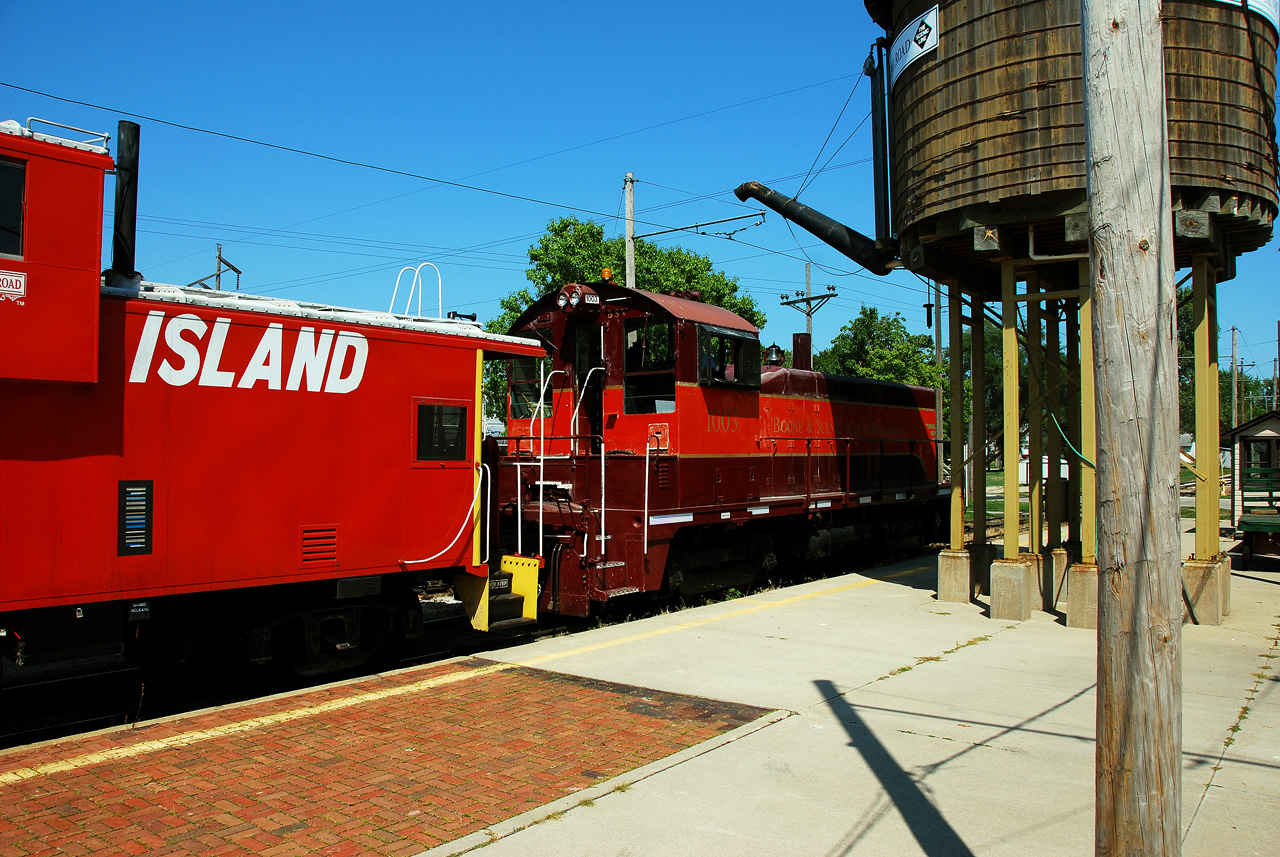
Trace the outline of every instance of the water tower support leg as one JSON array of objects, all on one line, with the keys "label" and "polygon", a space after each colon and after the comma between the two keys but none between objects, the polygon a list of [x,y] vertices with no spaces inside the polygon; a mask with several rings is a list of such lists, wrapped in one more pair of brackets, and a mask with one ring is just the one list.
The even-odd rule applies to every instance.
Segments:
[{"label": "water tower support leg", "polygon": [[987,542],[986,474],[986,447],[987,443],[985,409],[985,353],[985,305],[975,298],[971,305],[971,385],[972,389],[970,459],[970,483],[972,489],[973,542],[970,548],[975,587],[979,594],[990,594],[990,565],[994,557],[994,547]]},{"label": "water tower support leg", "polygon": [[[1081,408],[1079,341],[1079,300],[1069,299],[1066,303],[1065,319],[1066,347],[1066,363],[1069,375],[1066,402],[1066,430],[1073,450],[1081,449],[1080,412]],[[1067,548],[1072,562],[1081,560],[1080,541],[1081,510],[1080,505],[1082,463],[1078,454],[1072,452],[1068,457]]]},{"label": "water tower support leg", "polygon": [[1002,295],[1003,431],[1004,502],[1003,523],[1003,556],[1006,560],[1015,559],[1020,553],[1019,486],[1020,436],[1019,366],[1016,327],[1017,311],[1016,294],[1017,273],[1012,262],[1003,262],[1001,267]]},{"label": "water tower support leg", "polygon": [[[1044,351],[1041,338],[1042,312],[1040,302],[1032,300],[1027,302],[1026,347],[1028,394],[1027,400],[1029,525],[1028,548],[1030,553],[1038,556],[1042,554],[1043,497],[1042,490],[1044,410],[1040,380],[1044,372]],[[1028,276],[1028,292],[1040,290],[1038,277],[1033,274]]]},{"label": "water tower support leg", "polygon": [[1059,302],[1053,299],[1045,304],[1045,370],[1047,411],[1052,417],[1046,423],[1046,447],[1048,462],[1046,477],[1049,488],[1046,498],[1047,548],[1051,550],[1061,547],[1064,498],[1062,493],[1061,474],[1062,442],[1058,427],[1062,420],[1061,407],[1061,394]]},{"label": "water tower support leg", "polygon": [[964,406],[962,355],[962,304],[958,285],[952,282],[948,285],[949,305],[949,392],[952,405],[948,432],[949,448],[949,463],[952,483],[948,549],[940,552],[938,562],[938,600],[968,602],[972,599],[974,577],[970,554],[965,551],[964,532],[964,500],[962,471],[964,466]]},{"label": "water tower support leg", "polygon": [[1195,446],[1196,472],[1195,508],[1196,512],[1195,559],[1204,561],[1215,559],[1219,553],[1219,373],[1216,343],[1213,333],[1216,319],[1216,274],[1209,257],[1199,256],[1193,260],[1193,301],[1195,378]]}]

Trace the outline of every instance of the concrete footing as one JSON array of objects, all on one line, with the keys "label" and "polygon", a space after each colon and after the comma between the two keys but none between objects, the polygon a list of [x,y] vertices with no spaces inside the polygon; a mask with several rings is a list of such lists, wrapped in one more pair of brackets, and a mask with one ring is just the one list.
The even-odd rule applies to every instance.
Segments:
[{"label": "concrete footing", "polygon": [[1067,603],[1067,627],[1093,629],[1097,629],[1098,595],[1098,569],[1096,564],[1088,564],[1077,562],[1070,566],[1067,573],[1068,578],[1067,587],[1068,594]]},{"label": "concrete footing", "polygon": [[971,559],[968,551],[942,550],[938,556],[937,600],[942,601],[967,603],[971,600],[973,588],[971,581]]},{"label": "concrete footing", "polygon": [[1183,563],[1182,572],[1186,595],[1196,623],[1206,625],[1220,625],[1230,611],[1230,584],[1231,572],[1229,556],[1224,555],[1212,560],[1188,560]]},{"label": "concrete footing", "polygon": [[974,594],[989,595],[991,591],[991,567],[996,558],[996,545],[987,543],[970,543],[967,548],[971,558],[971,578]]},{"label": "concrete footing", "polygon": [[1024,621],[1030,618],[1039,591],[1038,584],[1039,557],[1034,555],[1025,555],[997,560],[991,564],[991,619]]},{"label": "concrete footing", "polygon": [[1067,587],[1067,571],[1069,563],[1068,552],[1062,548],[1052,549],[1045,558],[1042,573],[1043,587],[1043,600],[1042,609],[1048,612],[1055,612],[1066,607]]}]

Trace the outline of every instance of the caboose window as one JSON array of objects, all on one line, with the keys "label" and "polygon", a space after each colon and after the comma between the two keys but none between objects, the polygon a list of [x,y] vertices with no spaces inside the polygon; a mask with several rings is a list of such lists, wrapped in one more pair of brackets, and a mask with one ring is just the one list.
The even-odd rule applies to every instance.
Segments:
[{"label": "caboose window", "polygon": [[0,256],[21,257],[23,252],[23,222],[25,171],[25,164],[0,159]]},{"label": "caboose window", "polygon": [[467,408],[463,406],[418,403],[417,411],[416,461],[465,461],[467,448]]},{"label": "caboose window", "polygon": [[760,349],[758,340],[744,336],[740,332],[703,325],[699,330],[699,384],[705,386],[731,386],[758,389],[760,385]]},{"label": "caboose window", "polygon": [[626,320],[624,324],[624,414],[672,413],[675,409],[675,361],[674,328],[670,321],[656,319],[651,316]]}]

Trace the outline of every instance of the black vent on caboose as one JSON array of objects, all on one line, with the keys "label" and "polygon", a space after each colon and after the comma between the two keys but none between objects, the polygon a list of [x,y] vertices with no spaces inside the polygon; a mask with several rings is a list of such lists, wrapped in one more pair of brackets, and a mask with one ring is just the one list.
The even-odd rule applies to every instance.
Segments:
[{"label": "black vent on caboose", "polygon": [[309,526],[301,528],[301,545],[300,568],[320,567],[334,567],[338,565],[338,549],[339,527],[335,525]]},{"label": "black vent on caboose", "polygon": [[149,480],[119,481],[118,508],[118,556],[147,555],[152,553],[153,493],[153,481]]}]

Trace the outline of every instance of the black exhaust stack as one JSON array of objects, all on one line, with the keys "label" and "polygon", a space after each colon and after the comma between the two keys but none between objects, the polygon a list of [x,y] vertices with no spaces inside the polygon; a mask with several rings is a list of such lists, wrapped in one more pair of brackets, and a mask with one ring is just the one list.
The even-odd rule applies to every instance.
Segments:
[{"label": "black exhaust stack", "polygon": [[121,120],[118,124],[117,151],[115,165],[116,178],[111,268],[107,273],[107,284],[111,286],[137,286],[141,281],[141,276],[135,269],[136,231],[140,128],[137,123]]},{"label": "black exhaust stack", "polygon": [[736,197],[743,202],[754,199],[804,229],[874,274],[885,275],[897,265],[890,266],[898,258],[893,249],[878,247],[874,240],[804,205],[757,182],[752,181],[740,185],[734,192]]}]

